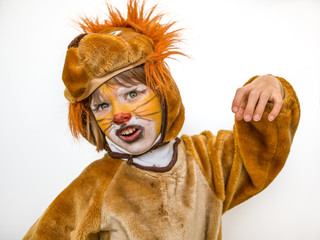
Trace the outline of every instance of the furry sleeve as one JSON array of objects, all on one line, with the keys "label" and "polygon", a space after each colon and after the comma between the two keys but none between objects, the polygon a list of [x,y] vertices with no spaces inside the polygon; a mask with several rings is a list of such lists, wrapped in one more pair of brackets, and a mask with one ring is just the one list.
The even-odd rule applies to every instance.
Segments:
[{"label": "furry sleeve", "polygon": [[[282,83],[285,93],[285,97],[281,111],[277,118],[271,123],[267,118],[273,106],[273,103],[268,103],[262,119],[257,122],[236,121],[233,131],[220,130],[215,137],[211,132],[206,131],[199,135],[191,136],[181,136],[186,146],[187,152],[195,158],[213,191],[224,203],[223,212],[241,203],[266,188],[278,174],[284,165],[289,153],[292,141],[299,122],[300,114],[300,107],[298,99],[291,85],[284,79],[278,78]],[[255,80],[252,77],[249,82]]]},{"label": "furry sleeve", "polygon": [[63,240],[69,239],[88,240],[99,239],[100,231],[100,221],[101,203],[105,190],[107,187],[121,162],[121,161],[105,157],[103,159],[96,161],[90,165],[62,192],[58,196],[51,204],[43,214],[28,231],[23,240],[44,240],[48,239]]}]

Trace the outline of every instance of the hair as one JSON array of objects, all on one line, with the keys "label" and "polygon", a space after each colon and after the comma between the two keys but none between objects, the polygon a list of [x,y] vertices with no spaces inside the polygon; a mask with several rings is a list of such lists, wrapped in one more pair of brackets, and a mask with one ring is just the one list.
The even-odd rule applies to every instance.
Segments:
[{"label": "hair", "polygon": [[[101,130],[97,123],[94,115],[90,107],[92,99],[96,97],[98,93],[97,89],[96,91],[87,98],[79,102],[69,104],[69,126],[72,134],[77,140],[81,136],[88,140],[91,143],[96,146],[96,150],[99,151],[103,150],[105,148],[106,144],[105,134]],[[129,70],[123,72],[112,78],[114,83],[124,86],[127,84],[135,85],[139,83],[142,83],[146,85],[146,77],[144,68],[144,64]],[[109,86],[112,86],[113,83],[110,83],[110,80],[104,83]],[[155,91],[156,95],[158,93]]]},{"label": "hair", "polygon": [[[181,29],[171,30],[175,22],[171,22],[164,24],[162,22],[163,13],[154,14],[156,6],[152,7],[149,11],[145,11],[145,0],[140,5],[139,0],[128,0],[126,16],[122,15],[118,9],[113,7],[107,3],[108,13],[108,18],[100,22],[100,19],[84,17],[77,21],[78,26],[81,28],[84,34],[93,33],[98,33],[109,27],[117,27],[132,28],[137,32],[151,38],[154,43],[153,54],[147,55],[145,65],[122,73],[115,77],[116,81],[118,77],[123,81],[129,81],[135,79],[145,84],[154,91],[164,107],[167,97],[175,98],[178,91],[177,87],[165,62],[165,59],[170,58],[174,55],[180,55],[187,56],[180,51],[176,44],[181,42],[180,33]],[[96,147],[98,151],[102,150],[106,145],[105,135],[100,129],[90,108],[90,97],[77,103],[70,103],[69,108],[69,125],[72,133],[77,139],[81,135]]]}]

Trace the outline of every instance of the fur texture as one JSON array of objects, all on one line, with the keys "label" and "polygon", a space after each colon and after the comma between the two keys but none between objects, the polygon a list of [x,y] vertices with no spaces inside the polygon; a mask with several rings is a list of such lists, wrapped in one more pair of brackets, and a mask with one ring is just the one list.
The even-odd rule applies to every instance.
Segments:
[{"label": "fur texture", "polygon": [[97,239],[95,234],[100,232],[101,201],[102,201],[104,192],[108,185],[111,181],[121,161],[109,158],[107,161],[105,157],[86,168],[77,179],[74,180],[52,203],[42,215],[29,230],[23,239],[37,239],[41,240],[50,239],[62,240],[71,239],[88,239],[86,240]]},{"label": "fur texture", "polygon": [[153,53],[148,55],[145,60],[146,60],[145,69],[146,71],[147,85],[152,89],[158,93],[160,98],[167,98],[172,92],[172,87],[176,87],[164,61],[167,58],[177,54],[181,55],[185,55],[184,53],[180,52],[175,44],[181,41],[179,34],[180,30],[169,31],[176,22],[170,22],[166,24],[160,23],[163,15],[162,13],[154,14],[156,6],[152,7],[149,11],[145,11],[145,3],[139,4],[137,0],[129,0],[127,8],[127,16],[125,17],[121,14],[119,10],[108,4],[108,13],[109,19],[100,22],[98,18],[95,19],[83,18],[79,25],[85,33],[99,33],[113,27],[129,28],[133,29],[138,33],[148,37],[154,42]]},{"label": "fur texture", "polygon": [[[108,14],[109,18],[101,22],[97,19],[83,18],[78,24],[86,35],[81,39],[77,36],[76,44],[71,44],[71,48],[67,52],[63,75],[63,79],[66,86],[65,96],[71,101],[69,108],[69,118],[70,128],[74,136],[82,136],[95,145],[100,145],[95,141],[90,138],[91,134],[85,126],[89,124],[87,120],[91,118],[86,106],[88,101],[82,98],[100,85],[95,85],[95,88],[91,88],[91,84],[96,78],[103,77],[127,66],[136,63],[141,60],[145,61],[146,82],[149,87],[155,92],[162,102],[163,109],[163,113],[166,117],[165,122],[165,132],[163,142],[169,141],[175,138],[182,128],[184,121],[184,108],[179,91],[165,63],[165,59],[175,54],[186,55],[177,50],[175,44],[181,40],[179,37],[179,30],[171,31],[174,22],[163,24],[159,23],[163,14],[154,14],[156,7],[155,5],[149,12],[145,11],[144,3],[139,5],[137,0],[130,0],[128,3],[127,15],[125,18],[119,11],[108,4]],[[120,30],[124,32],[116,36],[109,34]],[[97,146],[97,150],[103,149],[102,143],[101,146]]]},{"label": "fur texture", "polygon": [[138,62],[153,52],[153,41],[146,36],[138,33],[132,29],[128,28],[115,28],[111,27],[106,29],[101,32],[94,34],[88,34],[82,38],[77,47],[71,47],[67,52],[62,77],[66,88],[65,95],[69,101],[74,102],[80,101],[88,97],[91,93],[109,78],[101,78],[107,75],[112,76],[112,73]]},{"label": "fur texture", "polygon": [[273,108],[270,103],[261,121],[248,123],[243,121],[236,121],[233,131],[221,130],[215,137],[211,132],[206,131],[199,135],[189,136],[184,135],[178,149],[178,158],[176,163],[169,172],[150,172],[139,169],[120,160],[111,159],[107,154],[103,159],[93,163],[73,182],[62,192],[39,219],[31,228],[24,238],[37,240],[50,239],[72,239],[81,240],[104,239],[131,240],[168,239],[172,240],[191,239],[216,240],[221,238],[221,216],[226,211],[248,199],[261,191],[268,186],[277,175],[285,164],[295,132],[299,123],[300,111],[299,102],[291,85],[282,78],[278,78],[284,87],[285,95],[283,106],[279,115],[273,122],[269,122],[267,118],[268,112]]}]

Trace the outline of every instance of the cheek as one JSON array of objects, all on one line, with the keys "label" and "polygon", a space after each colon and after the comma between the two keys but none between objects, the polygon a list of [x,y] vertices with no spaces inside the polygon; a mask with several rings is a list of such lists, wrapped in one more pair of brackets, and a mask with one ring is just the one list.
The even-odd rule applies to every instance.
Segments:
[{"label": "cheek", "polygon": [[113,117],[111,113],[106,114],[105,116],[96,118],[96,120],[98,124],[98,125],[102,131],[103,132],[106,134],[107,134],[107,131],[111,126],[113,119]]},{"label": "cheek", "polygon": [[149,113],[152,114],[148,117],[154,121],[156,133],[158,135],[160,133],[162,122],[162,110],[159,99],[157,97],[156,99],[150,102],[150,104],[148,104]]},{"label": "cheek", "polygon": [[162,120],[162,110],[161,105],[159,100],[154,93],[150,93],[147,97],[140,101],[135,104],[135,109],[136,110],[132,111],[133,116],[137,116],[144,119],[148,119],[153,121],[154,122],[153,129],[151,130],[155,131],[157,137],[161,130]]},{"label": "cheek", "polygon": [[156,135],[160,134],[162,122],[162,115],[160,112],[159,117],[160,118],[155,119],[155,125]]}]

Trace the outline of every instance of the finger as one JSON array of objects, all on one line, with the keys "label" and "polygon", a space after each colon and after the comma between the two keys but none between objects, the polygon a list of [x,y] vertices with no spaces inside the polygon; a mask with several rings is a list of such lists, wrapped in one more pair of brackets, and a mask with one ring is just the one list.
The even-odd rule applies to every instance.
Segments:
[{"label": "finger", "polygon": [[273,108],[268,117],[269,121],[273,121],[278,115],[281,109],[283,102],[282,97],[280,95],[276,95],[278,96],[274,97],[273,102],[274,100],[274,104]]},{"label": "finger", "polygon": [[245,108],[244,117],[243,117],[246,122],[247,122],[251,121],[253,113],[255,109],[260,96],[260,92],[255,90],[254,90],[250,92],[247,104]]},{"label": "finger", "polygon": [[236,120],[241,121],[243,118],[243,114],[245,109],[242,107],[241,106],[235,115],[236,116]]},{"label": "finger", "polygon": [[241,104],[243,100],[247,94],[248,90],[246,87],[240,87],[242,88],[238,88],[236,92],[235,96],[233,100],[232,107],[232,112],[237,113],[239,110],[241,106]]},{"label": "finger", "polygon": [[259,121],[261,118],[265,109],[267,103],[269,99],[269,94],[266,92],[262,92],[260,95],[259,101],[254,112],[253,119],[255,121]]},{"label": "finger", "polygon": [[240,107],[235,115],[236,115],[236,120],[241,121],[243,119],[243,115],[245,110],[245,108],[247,104],[247,99],[245,99],[247,98],[243,99],[240,105]]}]

